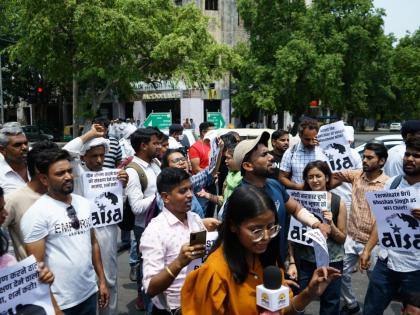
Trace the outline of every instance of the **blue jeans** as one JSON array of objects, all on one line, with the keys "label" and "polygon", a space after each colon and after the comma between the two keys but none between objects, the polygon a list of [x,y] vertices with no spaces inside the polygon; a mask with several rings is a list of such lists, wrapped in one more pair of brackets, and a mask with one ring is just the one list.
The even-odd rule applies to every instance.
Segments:
[{"label": "blue jeans", "polygon": [[[340,300],[341,278],[332,281],[328,286],[324,292],[320,297],[320,315],[336,315],[340,313]],[[312,277],[314,271],[317,269],[316,264],[302,259],[300,263],[299,274],[299,283],[301,291],[307,287]],[[337,269],[341,271],[343,270],[343,261],[337,262],[331,262],[330,266]]]},{"label": "blue jeans", "polygon": [[365,297],[363,314],[374,315],[382,315],[392,299],[399,295],[403,296],[408,293],[416,292],[420,292],[420,270],[409,272],[399,272],[391,270],[387,266],[387,259],[384,260],[378,259],[376,264],[371,274],[367,292]]},{"label": "blue jeans", "polygon": [[129,264],[131,267],[135,266],[138,262],[137,244],[136,239],[132,239],[129,253]]},{"label": "blue jeans", "polygon": [[77,305],[73,307],[63,310],[62,310],[65,315],[96,315],[98,298],[97,300],[97,293],[91,295],[88,299]]},{"label": "blue jeans", "polygon": [[142,297],[144,305],[145,305],[146,312],[147,314],[151,314],[153,304],[150,299],[147,295],[142,285],[143,271],[143,262],[139,248],[140,240],[143,232],[146,229],[138,226],[134,226],[134,232],[136,243],[136,247],[138,258],[139,265],[137,271],[137,286],[138,294]]}]

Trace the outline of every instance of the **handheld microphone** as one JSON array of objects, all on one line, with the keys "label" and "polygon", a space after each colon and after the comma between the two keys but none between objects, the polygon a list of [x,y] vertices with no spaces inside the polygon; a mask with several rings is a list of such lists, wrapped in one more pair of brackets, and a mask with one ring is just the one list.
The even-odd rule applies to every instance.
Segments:
[{"label": "handheld microphone", "polygon": [[[282,285],[282,274],[279,268],[275,266],[268,266],[264,269],[263,278],[263,284],[256,287],[256,291],[257,305],[267,310],[272,312],[276,312],[288,306],[290,302],[289,299],[289,288]],[[270,314],[268,311],[262,314]]]}]

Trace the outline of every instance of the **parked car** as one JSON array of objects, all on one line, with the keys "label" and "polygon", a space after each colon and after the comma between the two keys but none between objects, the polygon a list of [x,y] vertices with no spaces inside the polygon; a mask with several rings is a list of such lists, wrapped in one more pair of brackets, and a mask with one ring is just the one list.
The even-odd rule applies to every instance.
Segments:
[{"label": "parked car", "polygon": [[401,130],[402,126],[400,122],[392,122],[390,125],[389,131],[390,129],[391,133],[392,131],[396,131],[399,132]]},{"label": "parked car", "polygon": [[[400,134],[397,134],[393,135],[389,135],[379,136],[374,138],[367,142],[374,141],[379,141],[383,143],[388,150],[393,147],[395,146],[403,143],[403,139],[401,135]],[[360,154],[358,155],[362,156],[366,142],[362,144],[355,148],[355,150]]]},{"label": "parked car", "polygon": [[51,134],[46,132],[42,129],[35,125],[25,125],[27,126],[22,126],[22,128],[29,142],[35,142],[43,140],[48,140],[53,141],[55,137]]}]

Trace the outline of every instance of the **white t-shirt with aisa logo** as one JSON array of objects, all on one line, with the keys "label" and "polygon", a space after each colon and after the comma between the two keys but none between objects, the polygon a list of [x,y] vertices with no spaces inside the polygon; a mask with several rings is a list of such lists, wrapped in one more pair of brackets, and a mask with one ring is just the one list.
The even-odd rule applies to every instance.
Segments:
[{"label": "white t-shirt with aisa logo", "polygon": [[97,291],[96,276],[92,262],[91,229],[91,212],[88,200],[78,195],[72,194],[72,204],[77,214],[80,224],[80,229],[75,229],[71,227],[71,219],[68,217],[66,208],[70,205],[54,199],[47,195],[44,195],[33,204],[24,215],[21,221],[21,228],[25,243],[31,243],[45,238],[45,262],[49,269],[53,272],[55,279],[51,287],[52,292],[61,310],[62,309],[68,309],[81,303],[87,299]]}]

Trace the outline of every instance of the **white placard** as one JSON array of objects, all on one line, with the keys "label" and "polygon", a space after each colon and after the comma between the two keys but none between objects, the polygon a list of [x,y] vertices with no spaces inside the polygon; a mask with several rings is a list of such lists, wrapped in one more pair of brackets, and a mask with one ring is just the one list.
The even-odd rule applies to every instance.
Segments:
[{"label": "white placard", "polygon": [[[324,222],[324,218],[321,210],[327,208],[327,192],[302,191],[292,190],[288,190],[289,195],[291,196],[301,204],[316,217],[322,222]],[[293,217],[291,217],[290,223],[289,227],[288,240],[305,245],[309,246],[313,246],[312,238],[311,240],[306,234],[308,230],[313,230],[309,227],[305,226]]]},{"label": "white placard", "polygon": [[54,315],[55,313],[51,300],[49,285],[39,282],[37,264],[34,256],[30,256],[13,266],[1,269],[0,272],[0,314],[31,314],[35,315],[39,314],[46,315]]},{"label": "white placard", "polygon": [[351,152],[350,146],[347,140],[344,135],[345,130],[343,121],[339,121],[337,122],[321,126],[319,131],[317,137],[320,143],[320,146],[323,150],[329,162],[330,169],[334,172],[338,172],[350,169],[354,169],[355,162],[352,157]]},{"label": "white placard", "polygon": [[207,232],[206,237],[206,253],[204,257],[202,258],[195,259],[188,264],[187,268],[187,273],[188,273],[198,268],[203,264],[215,242],[216,241],[218,236],[218,232],[216,231],[212,231],[214,232]]},{"label": "white placard", "polygon": [[97,172],[87,172],[83,174],[84,194],[91,204],[92,222],[93,227],[98,227],[110,225],[118,223],[122,221],[123,213],[123,190],[121,182],[117,178],[119,170],[117,169],[108,169]]},{"label": "white placard", "polygon": [[210,151],[209,160],[209,164],[208,169],[210,173],[213,171],[216,165],[217,159],[220,149],[217,142],[217,131],[215,130],[211,130],[205,134],[204,139],[208,139],[210,143],[211,150]]},{"label": "white placard", "polygon": [[306,236],[313,240],[313,244],[317,268],[327,266],[329,266],[329,253],[326,239],[322,233],[319,229],[312,229],[306,233]]},{"label": "white placard", "polygon": [[420,198],[419,191],[414,188],[369,192],[365,194],[370,207],[375,216],[378,230],[379,243],[382,248],[400,251],[412,252],[420,249],[420,220],[416,219],[411,213],[411,209],[420,208]]}]

